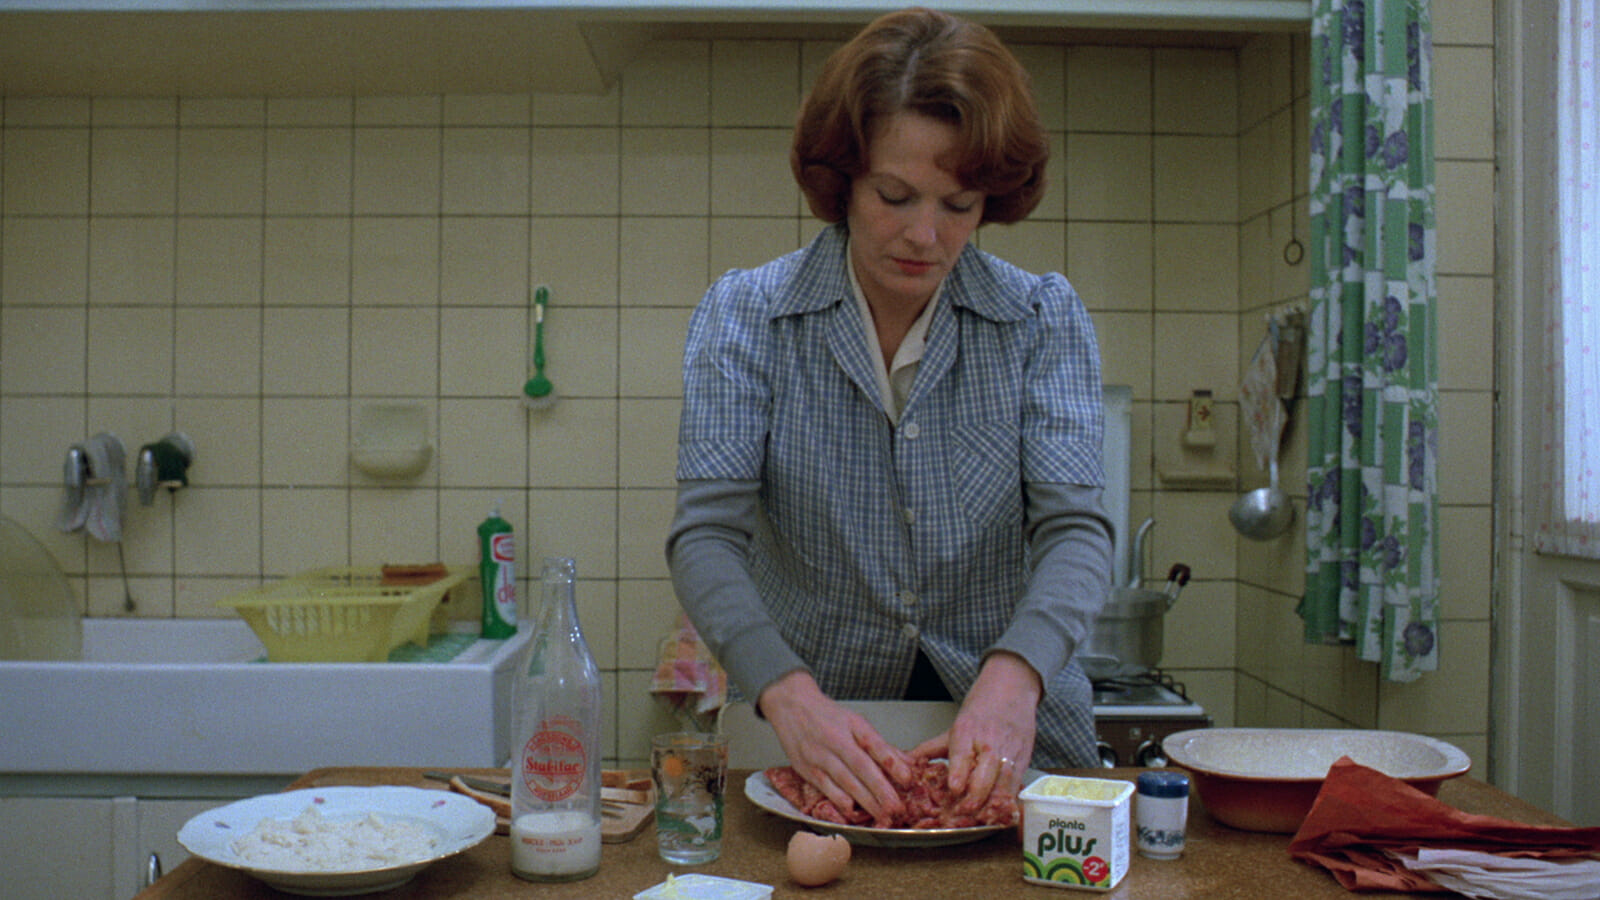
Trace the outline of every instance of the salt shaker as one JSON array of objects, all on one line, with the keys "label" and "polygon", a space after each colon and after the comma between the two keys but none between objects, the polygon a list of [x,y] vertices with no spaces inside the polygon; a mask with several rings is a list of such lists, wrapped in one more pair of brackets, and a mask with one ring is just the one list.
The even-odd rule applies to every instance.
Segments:
[{"label": "salt shaker", "polygon": [[1136,825],[1137,848],[1142,855],[1155,859],[1166,860],[1179,858],[1184,848],[1190,783],[1188,776],[1181,772],[1159,770],[1141,773],[1137,778]]}]

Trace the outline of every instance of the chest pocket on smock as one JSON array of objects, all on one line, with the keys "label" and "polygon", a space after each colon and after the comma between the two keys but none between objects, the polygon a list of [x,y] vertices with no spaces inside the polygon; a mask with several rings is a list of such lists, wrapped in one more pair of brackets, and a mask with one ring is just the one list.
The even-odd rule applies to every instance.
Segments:
[{"label": "chest pocket on smock", "polygon": [[1019,427],[1015,420],[990,420],[958,422],[952,426],[952,448],[951,473],[954,494],[962,517],[977,530],[986,530],[1002,518],[1007,525],[1013,522],[1019,509],[1020,479]]}]

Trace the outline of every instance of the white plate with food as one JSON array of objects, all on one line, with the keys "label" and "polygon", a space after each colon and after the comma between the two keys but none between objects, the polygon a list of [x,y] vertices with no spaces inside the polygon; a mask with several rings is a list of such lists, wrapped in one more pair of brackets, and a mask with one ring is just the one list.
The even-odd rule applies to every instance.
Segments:
[{"label": "white plate with food", "polygon": [[333,787],[296,790],[244,799],[200,814],[190,819],[178,832],[178,841],[196,857],[243,871],[281,891],[306,896],[346,896],[390,889],[406,883],[430,864],[475,846],[495,831],[495,813],[472,799],[446,791],[397,786]]},{"label": "white plate with food", "polygon": [[773,786],[765,771],[755,771],[746,778],[744,788],[746,797],[758,807],[822,833],[842,835],[854,845],[890,848],[930,848],[975,842],[1014,825],[985,825],[955,828],[879,828],[836,823],[813,817],[802,812]]}]

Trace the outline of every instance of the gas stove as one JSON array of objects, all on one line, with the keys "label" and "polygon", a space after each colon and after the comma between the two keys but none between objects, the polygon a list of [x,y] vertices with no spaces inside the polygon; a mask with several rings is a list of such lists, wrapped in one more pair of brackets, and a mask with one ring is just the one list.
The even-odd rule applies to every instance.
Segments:
[{"label": "gas stove", "polygon": [[1195,728],[1210,727],[1211,720],[1202,707],[1188,698],[1183,685],[1158,669],[1129,676],[1094,681],[1094,712],[1101,764],[1107,767],[1125,766],[1162,767],[1169,763],[1160,742],[1171,734]]}]

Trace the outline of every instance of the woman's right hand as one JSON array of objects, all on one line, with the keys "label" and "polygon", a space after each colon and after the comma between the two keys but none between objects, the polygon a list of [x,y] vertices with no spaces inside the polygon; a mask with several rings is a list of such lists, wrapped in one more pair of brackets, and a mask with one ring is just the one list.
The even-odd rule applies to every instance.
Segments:
[{"label": "woman's right hand", "polygon": [[823,693],[809,672],[797,669],[769,684],[760,694],[757,707],[773,728],[795,772],[818,789],[842,812],[858,806],[880,821],[903,811],[903,804],[894,783],[908,784],[912,778],[909,756],[883,739],[865,718],[841,706]]}]

